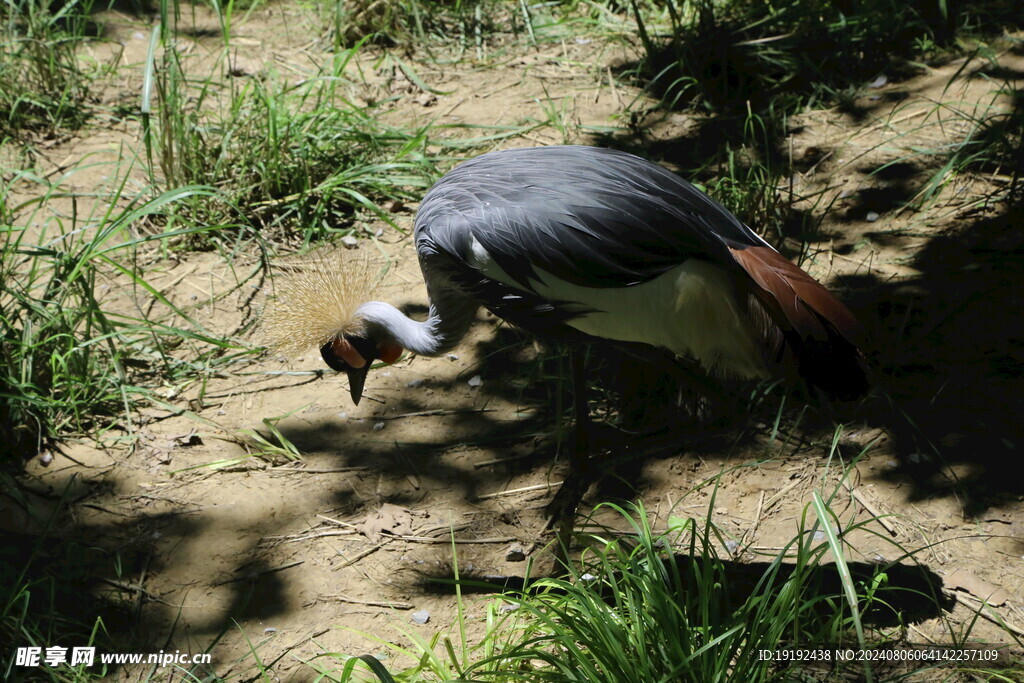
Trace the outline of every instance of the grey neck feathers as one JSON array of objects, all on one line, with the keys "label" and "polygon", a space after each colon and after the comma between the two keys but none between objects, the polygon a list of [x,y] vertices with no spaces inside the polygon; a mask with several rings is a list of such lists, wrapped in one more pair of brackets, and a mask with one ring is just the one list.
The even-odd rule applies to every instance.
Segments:
[{"label": "grey neck feathers", "polygon": [[388,303],[376,301],[362,304],[355,315],[365,321],[371,339],[392,341],[405,349],[422,356],[436,356],[444,354],[456,346],[466,333],[479,307],[477,303],[456,292],[448,290],[431,297],[428,319],[423,322],[414,321]]}]

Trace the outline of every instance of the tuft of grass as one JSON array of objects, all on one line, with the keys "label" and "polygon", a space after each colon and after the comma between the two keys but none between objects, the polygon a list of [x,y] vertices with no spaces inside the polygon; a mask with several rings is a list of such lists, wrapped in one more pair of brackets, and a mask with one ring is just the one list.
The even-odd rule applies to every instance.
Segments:
[{"label": "tuft of grass", "polygon": [[[830,474],[842,427],[835,432],[821,488],[812,492],[791,541],[759,565],[733,562],[721,553],[722,548],[741,550],[740,543],[712,521],[718,477],[701,485],[714,488],[705,518],[669,517],[668,530],[655,533],[642,506],[605,504],[619,519],[589,534],[587,547],[567,578],[527,579],[522,590],[508,592],[487,605],[485,634],[476,642],[468,642],[460,619],[461,650],[449,636],[407,633],[413,647],[402,647],[380,640],[383,647],[416,663],[412,666],[388,671],[372,656],[325,655],[309,663],[327,680],[620,681],[821,680],[822,674],[872,681],[877,672],[861,661],[822,670],[809,662],[772,661],[760,655],[763,650],[777,651],[789,647],[884,647],[900,643],[905,635],[896,605],[928,606],[928,611],[941,613],[944,604],[925,568],[914,565],[914,556],[877,529],[875,518],[849,520],[834,511],[843,508],[851,468],[840,461],[837,476]],[[854,566],[855,538],[866,533],[893,545],[897,558],[888,564]],[[907,666],[920,675],[934,666],[926,661]],[[968,632],[954,635],[957,643],[968,643]],[[998,668],[985,673],[1009,681]]]},{"label": "tuft of grass", "polygon": [[[140,222],[166,217],[177,205],[197,197],[213,197],[213,190],[195,187],[178,188],[149,199],[123,197],[124,182],[97,214],[54,220],[52,234],[34,226],[42,222],[41,207],[53,200],[53,187],[38,201],[11,210],[10,221],[0,225],[0,338],[0,441],[5,444],[4,458],[31,454],[51,445],[57,436],[95,431],[119,415],[125,428],[131,426],[130,410],[136,399],[148,393],[141,385],[147,378],[169,378],[199,370],[194,364],[212,349],[220,352],[234,345],[211,333],[151,285],[136,263],[138,251],[217,227],[170,229],[156,235],[141,235],[134,231]],[[100,294],[100,282],[118,281],[140,301],[149,299],[171,313],[150,315],[151,306],[113,304]],[[173,352],[182,344],[195,347],[196,356],[183,363]],[[10,187],[2,187],[0,204],[6,204]]]},{"label": "tuft of grass", "polygon": [[[6,645],[0,653],[0,676],[5,680],[39,680],[84,682],[103,679],[111,672],[97,662],[94,666],[64,664],[53,667],[23,668],[16,665],[16,647],[38,647],[44,657],[47,648],[72,642],[78,647],[97,647],[106,651],[116,651],[102,618],[84,608],[82,590],[83,581],[77,570],[82,566],[82,546],[57,537],[52,531],[59,511],[65,509],[70,486],[65,490],[59,508],[47,519],[35,520],[43,530],[36,536],[10,534],[0,552],[0,638]],[[0,495],[15,501],[25,511],[33,508],[15,481],[6,473],[0,471]]]},{"label": "tuft of grass", "polygon": [[[706,681],[730,679],[764,681],[778,674],[778,665],[759,656],[759,650],[778,650],[795,641],[806,647],[841,642],[855,620],[838,595],[820,589],[818,569],[829,547],[814,540],[815,525],[803,518],[798,536],[774,559],[753,587],[739,585],[717,550],[729,540],[710,520],[672,519],[666,534],[653,534],[642,508],[631,509],[610,505],[631,528],[629,534],[594,534],[591,549],[571,579],[544,579],[534,586],[539,594],[512,598],[525,624],[515,645],[499,655],[510,663],[530,667],[532,680],[653,680]],[[861,586],[852,588],[860,601],[873,599]],[[739,603],[736,595],[750,594]],[[787,572],[783,560],[792,562]]]},{"label": "tuft of grass", "polygon": [[959,31],[1000,30],[1000,20],[1015,17],[1009,6],[992,8],[992,3],[948,3],[943,0],[913,3],[902,0],[864,0],[860,2],[822,2],[818,0],[786,0],[774,3],[742,0],[722,4],[713,0],[668,0],[662,4],[630,0],[629,6],[637,25],[643,56],[637,70],[670,107],[691,106],[718,112],[738,112],[751,103],[758,112],[770,104],[780,111],[792,113],[804,107],[837,100],[852,84],[866,83],[884,71],[891,77],[913,68],[913,60],[951,42]]},{"label": "tuft of grass", "polygon": [[[956,117],[970,127],[962,140],[929,153],[941,160],[941,165],[922,187],[914,201],[921,205],[933,200],[953,178],[969,174],[987,179],[995,184],[998,189],[995,196],[1008,198],[1012,202],[1024,198],[1024,184],[1021,177],[1024,172],[1024,93],[1006,81],[995,86],[991,101],[981,104],[973,111],[955,111]],[[983,203],[991,202],[995,197],[988,196],[981,199]]]},{"label": "tuft of grass", "polygon": [[360,210],[370,211],[390,223],[389,213],[379,206],[386,200],[413,198],[412,188],[427,187],[436,175],[427,148],[426,130],[407,131],[384,123],[388,102],[356,103],[356,84],[347,76],[360,47],[343,50],[304,79],[290,81],[273,69],[259,78],[237,79],[227,75],[228,47],[220,60],[221,76],[197,80],[187,77],[171,26],[159,23],[153,30],[145,74],[142,111],[143,137],[153,185],[167,189],[188,185],[208,185],[221,190],[215,198],[187,205],[195,222],[241,220],[258,228],[301,229],[306,243],[334,232],[351,230],[354,214]]},{"label": "tuft of grass", "polygon": [[70,0],[60,3],[43,0],[8,0],[0,6],[0,135],[22,136],[24,130],[51,131],[60,126],[77,127],[87,118],[86,103],[91,76],[82,66],[76,54],[80,42],[86,37],[93,0]]},{"label": "tuft of grass", "polygon": [[503,4],[492,0],[457,0],[450,2],[435,0],[356,0],[332,5],[329,24],[330,40],[336,49],[355,46],[367,41],[383,46],[404,48],[408,51],[425,49],[429,51],[431,46],[447,46],[455,44],[463,48],[473,44],[479,45],[485,37],[507,25],[514,31],[515,13],[507,11]]}]

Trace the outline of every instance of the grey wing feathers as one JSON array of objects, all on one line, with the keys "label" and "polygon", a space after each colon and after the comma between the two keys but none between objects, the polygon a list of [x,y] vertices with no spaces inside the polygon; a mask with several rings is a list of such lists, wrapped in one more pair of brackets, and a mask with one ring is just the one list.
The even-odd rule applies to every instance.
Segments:
[{"label": "grey wing feathers", "polygon": [[619,287],[646,281],[695,256],[732,262],[728,249],[765,244],[762,240],[717,203],[685,181],[657,165],[619,151],[587,147],[546,147],[488,153],[462,164],[439,181],[426,195],[416,221],[417,249],[440,250],[466,264],[474,237],[502,269],[527,290],[536,267],[574,284],[590,287]]}]

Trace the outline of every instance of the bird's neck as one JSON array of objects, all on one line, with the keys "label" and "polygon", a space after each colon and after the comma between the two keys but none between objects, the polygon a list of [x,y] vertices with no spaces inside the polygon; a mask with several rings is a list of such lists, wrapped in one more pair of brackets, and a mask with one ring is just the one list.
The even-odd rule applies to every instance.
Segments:
[{"label": "bird's neck", "polygon": [[357,311],[356,316],[363,319],[370,329],[376,328],[376,335],[371,332],[371,336],[387,339],[416,354],[426,356],[437,356],[452,350],[465,335],[475,316],[478,304],[455,292],[447,292],[431,297],[428,319],[422,322],[413,320],[388,303],[376,301],[363,304]]}]

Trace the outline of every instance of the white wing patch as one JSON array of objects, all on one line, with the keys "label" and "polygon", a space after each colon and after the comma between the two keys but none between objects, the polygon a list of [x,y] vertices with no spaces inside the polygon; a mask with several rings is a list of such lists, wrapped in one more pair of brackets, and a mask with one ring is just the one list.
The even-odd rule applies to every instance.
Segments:
[{"label": "white wing patch", "polygon": [[[691,259],[658,277],[637,285],[615,288],[591,288],[570,283],[535,267],[539,279],[530,280],[534,292],[548,299],[579,304],[580,311],[590,311],[568,322],[571,327],[592,336],[620,341],[647,343],[696,359],[710,371],[743,378],[763,378],[769,376],[752,331],[742,315],[732,294],[732,284],[724,270],[704,261]],[[515,289],[523,289],[493,259],[480,243],[472,238],[470,264],[484,275]]]}]

